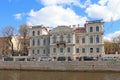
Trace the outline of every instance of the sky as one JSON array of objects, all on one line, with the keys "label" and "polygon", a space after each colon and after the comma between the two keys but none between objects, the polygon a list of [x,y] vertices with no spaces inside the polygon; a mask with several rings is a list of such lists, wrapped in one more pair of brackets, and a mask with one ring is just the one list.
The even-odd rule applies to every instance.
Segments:
[{"label": "sky", "polygon": [[17,33],[19,26],[26,23],[32,25],[43,25],[48,26],[53,28],[59,25],[76,25],[80,24],[80,27],[84,27],[83,26],[86,21],[96,20],[100,20],[103,19],[104,23],[104,39],[106,39],[110,40],[114,37],[118,35],[120,35],[120,4],[120,0],[1,0],[0,3],[0,29],[4,28],[6,26],[10,26],[8,25],[14,26],[14,27]]}]

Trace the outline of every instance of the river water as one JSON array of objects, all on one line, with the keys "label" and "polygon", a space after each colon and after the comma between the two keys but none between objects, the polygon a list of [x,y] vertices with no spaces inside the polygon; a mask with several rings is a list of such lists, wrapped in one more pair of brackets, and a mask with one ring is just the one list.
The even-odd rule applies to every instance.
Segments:
[{"label": "river water", "polygon": [[45,71],[27,71],[11,70],[0,70],[0,80],[120,80],[120,73],[118,72],[61,72]]}]

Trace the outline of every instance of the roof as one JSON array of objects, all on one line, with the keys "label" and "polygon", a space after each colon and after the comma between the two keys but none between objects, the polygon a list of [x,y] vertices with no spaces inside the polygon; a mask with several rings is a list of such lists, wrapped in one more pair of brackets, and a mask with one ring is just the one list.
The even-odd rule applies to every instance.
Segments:
[{"label": "roof", "polygon": [[0,37],[0,40],[7,40],[9,38],[7,37]]},{"label": "roof", "polygon": [[86,28],[77,28],[73,31],[77,33],[82,33],[86,32]]},{"label": "roof", "polygon": [[96,20],[90,21],[86,21],[86,23],[104,23],[102,19],[100,20]]}]

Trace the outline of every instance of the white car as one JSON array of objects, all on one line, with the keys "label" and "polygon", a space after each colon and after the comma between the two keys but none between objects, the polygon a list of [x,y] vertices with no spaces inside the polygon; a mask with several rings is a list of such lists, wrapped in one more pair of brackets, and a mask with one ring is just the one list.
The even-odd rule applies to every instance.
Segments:
[{"label": "white car", "polygon": [[51,61],[53,59],[51,57],[43,56],[45,57],[40,57],[40,61]]},{"label": "white car", "polygon": [[115,61],[119,58],[115,57],[103,57],[102,60],[105,61]]}]

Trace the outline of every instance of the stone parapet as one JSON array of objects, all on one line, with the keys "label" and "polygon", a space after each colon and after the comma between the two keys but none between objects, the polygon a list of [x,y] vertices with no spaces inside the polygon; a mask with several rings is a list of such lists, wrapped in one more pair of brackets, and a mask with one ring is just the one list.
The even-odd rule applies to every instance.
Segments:
[{"label": "stone parapet", "polygon": [[11,61],[3,62],[1,60],[0,65],[0,69],[11,69],[26,70],[49,70],[56,71],[54,70],[61,71],[120,71],[120,61],[69,61],[71,62],[65,61],[64,62],[58,61],[52,61],[48,62],[44,61],[40,62],[33,62],[35,61],[31,62],[16,62],[18,61],[14,62]]}]

